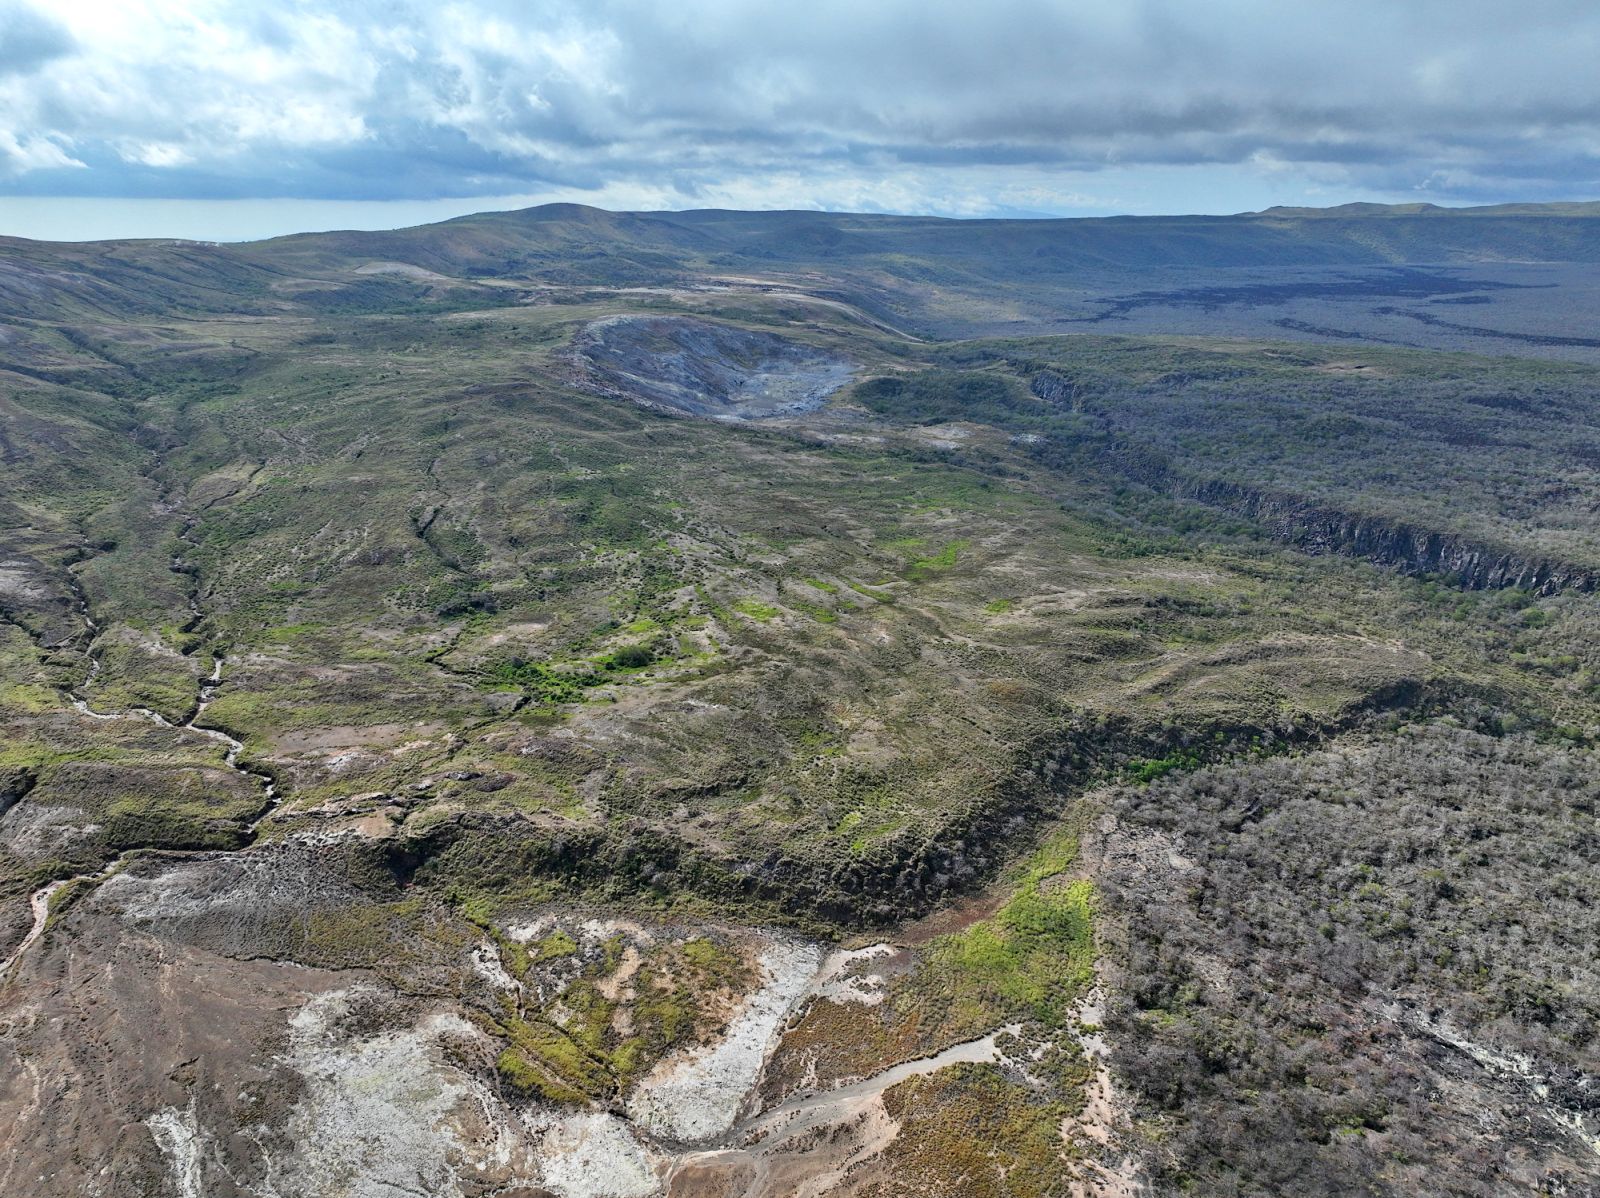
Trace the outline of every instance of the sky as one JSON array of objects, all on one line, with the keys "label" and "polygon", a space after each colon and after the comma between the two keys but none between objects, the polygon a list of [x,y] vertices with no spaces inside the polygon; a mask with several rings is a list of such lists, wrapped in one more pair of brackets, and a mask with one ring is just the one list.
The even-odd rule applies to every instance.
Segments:
[{"label": "sky", "polygon": [[67,240],[140,235],[230,240],[308,229],[392,227],[561,199],[616,209],[810,208],[970,217],[1225,212],[1365,200],[1454,204],[1600,198],[1600,3],[1574,0],[802,0],[0,0],[0,233]]}]

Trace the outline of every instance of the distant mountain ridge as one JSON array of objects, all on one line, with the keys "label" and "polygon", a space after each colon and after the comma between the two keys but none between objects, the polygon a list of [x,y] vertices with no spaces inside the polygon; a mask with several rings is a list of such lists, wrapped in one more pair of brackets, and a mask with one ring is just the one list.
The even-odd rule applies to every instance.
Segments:
[{"label": "distant mountain ridge", "polygon": [[[261,261],[356,255],[410,262],[443,273],[513,274],[553,270],[552,282],[579,283],[592,268],[595,282],[625,282],[693,273],[855,268],[941,286],[1046,282],[1068,273],[1151,269],[1476,263],[1485,261],[1600,262],[1600,202],[1452,210],[1423,206],[1348,205],[1329,209],[1271,209],[1259,214],[1037,219],[969,219],[827,212],[702,210],[617,213],[568,203],[471,216],[392,232],[307,234],[238,246],[239,255]],[[627,259],[627,279],[604,276]]]},{"label": "distant mountain ridge", "polygon": [[1391,204],[1356,202],[1323,208],[1290,206],[1275,206],[1261,211],[1237,214],[1241,216],[1311,218],[1319,217],[1396,216],[1499,216],[1508,215],[1529,216],[1600,217],[1600,201],[1560,201],[1537,203],[1507,203],[1492,205],[1449,207],[1426,202]]},{"label": "distant mountain ridge", "polygon": [[236,245],[162,240],[52,243],[0,237],[0,307],[17,317],[55,319],[92,313],[366,311],[440,300],[441,288],[498,288],[513,303],[510,287],[659,287],[734,277],[799,287],[824,274],[829,292],[920,336],[1093,316],[1084,297],[1161,289],[1205,271],[1312,270],[1540,263],[1588,268],[1600,260],[1600,202],[1447,209],[1428,204],[1342,206],[1326,209],[1275,208],[1246,214],[1042,219],[965,219],[808,211],[614,212],[570,203],[478,214],[392,231],[319,231]]}]

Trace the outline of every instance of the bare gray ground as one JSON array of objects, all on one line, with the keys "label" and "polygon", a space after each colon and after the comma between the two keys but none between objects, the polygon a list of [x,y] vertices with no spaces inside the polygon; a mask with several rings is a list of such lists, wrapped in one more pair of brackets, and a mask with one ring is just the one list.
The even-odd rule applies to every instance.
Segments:
[{"label": "bare gray ground", "polygon": [[[245,851],[134,860],[64,909],[28,944],[0,991],[0,1194],[184,1198],[487,1198],[491,1193],[579,1198],[699,1194],[736,1176],[750,1195],[824,1193],[882,1152],[899,1131],[880,1098],[895,1083],[959,1062],[998,1059],[995,1034],[821,1093],[799,1092],[761,1110],[761,1074],[797,1007],[813,998],[875,1002],[873,979],[844,980],[841,966],[886,950],[831,956],[794,937],[749,933],[755,982],[714,1042],[666,1057],[615,1112],[510,1101],[495,1079],[496,1043],[473,1017],[473,1007],[509,981],[483,966],[484,953],[443,951],[403,971],[313,968],[293,963],[296,924],[364,899],[328,872],[311,845]],[[614,936],[619,924],[593,919],[569,925],[584,938]],[[254,960],[264,948],[290,961]]]},{"label": "bare gray ground", "polygon": [[766,333],[688,317],[616,316],[592,322],[576,340],[576,357],[594,388],[656,407],[710,419],[744,421],[796,415],[819,408],[827,398],[851,381],[852,364],[819,348]]}]

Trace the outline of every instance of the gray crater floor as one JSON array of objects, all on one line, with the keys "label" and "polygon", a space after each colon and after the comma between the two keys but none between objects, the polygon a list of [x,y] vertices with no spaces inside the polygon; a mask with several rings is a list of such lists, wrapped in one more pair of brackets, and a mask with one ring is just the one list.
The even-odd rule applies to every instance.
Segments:
[{"label": "gray crater floor", "polygon": [[851,381],[854,364],[817,347],[736,326],[683,317],[617,316],[594,321],[580,334],[575,347],[581,364],[596,388],[660,408],[709,419],[741,421],[787,417],[813,410]]}]

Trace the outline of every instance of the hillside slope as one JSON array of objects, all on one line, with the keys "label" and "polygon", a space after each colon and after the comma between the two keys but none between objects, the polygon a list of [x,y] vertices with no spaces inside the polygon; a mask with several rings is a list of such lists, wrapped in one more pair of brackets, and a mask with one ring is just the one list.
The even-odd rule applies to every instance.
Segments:
[{"label": "hillside slope", "polygon": [[[1586,1192],[1596,1179],[1592,770],[1600,729],[1600,374],[1593,365],[1350,342],[1110,333],[1105,319],[1047,336],[1057,298],[1093,308],[1083,262],[1127,288],[1148,270],[1228,271],[1253,312],[1368,301],[1380,281],[1418,309],[1481,282],[1467,256],[1548,253],[1550,270],[1587,263],[1592,215],[1379,213],[1093,222],[964,222],[786,213],[607,214],[567,205],[381,234],[316,234],[249,245],[0,243],[0,1193],[200,1194],[966,1195]],[[1003,336],[935,338],[969,302],[1006,317]],[[1499,283],[1564,328],[1561,291]],[[1328,261],[1373,272],[1328,299]],[[1455,265],[1389,270],[1386,255],[1427,252]]]}]

